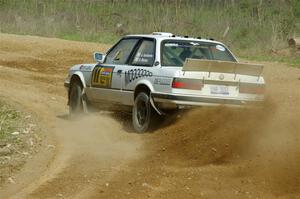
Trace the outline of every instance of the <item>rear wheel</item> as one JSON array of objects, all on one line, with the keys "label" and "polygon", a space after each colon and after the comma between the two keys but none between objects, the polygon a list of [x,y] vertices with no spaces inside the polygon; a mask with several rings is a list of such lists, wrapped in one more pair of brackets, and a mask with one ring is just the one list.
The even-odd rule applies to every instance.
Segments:
[{"label": "rear wheel", "polygon": [[155,121],[156,112],[155,111],[152,107],[151,103],[150,102],[150,97],[144,92],[140,92],[135,99],[135,100],[132,113],[132,118],[133,126],[136,131],[140,133],[143,133],[147,131],[151,128],[153,128],[153,125]]},{"label": "rear wheel", "polygon": [[83,113],[84,109],[83,108],[82,91],[82,86],[80,82],[76,81],[71,84],[69,107],[69,113],[72,117],[72,115],[77,115]]}]

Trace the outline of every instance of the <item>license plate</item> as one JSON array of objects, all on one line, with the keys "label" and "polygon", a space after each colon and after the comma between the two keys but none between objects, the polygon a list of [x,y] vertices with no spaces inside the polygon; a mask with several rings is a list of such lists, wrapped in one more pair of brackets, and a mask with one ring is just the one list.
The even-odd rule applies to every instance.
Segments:
[{"label": "license plate", "polygon": [[211,94],[216,94],[229,95],[228,87],[226,86],[211,86],[210,89]]}]

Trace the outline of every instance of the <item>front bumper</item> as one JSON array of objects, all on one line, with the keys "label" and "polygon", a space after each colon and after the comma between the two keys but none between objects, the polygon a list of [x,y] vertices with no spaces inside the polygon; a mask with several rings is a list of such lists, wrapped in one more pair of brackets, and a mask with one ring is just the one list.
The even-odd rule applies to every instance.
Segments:
[{"label": "front bumper", "polygon": [[68,90],[70,86],[70,83],[68,82],[64,82],[64,87]]},{"label": "front bumper", "polygon": [[165,93],[151,93],[151,95],[155,103],[158,103],[160,108],[167,107],[171,107],[175,105],[176,107],[183,108],[191,106],[220,106],[218,105],[232,106],[239,107],[247,105],[253,105],[263,101],[263,97],[262,99],[242,99],[234,98],[206,97],[202,97],[191,95],[168,94]]},{"label": "front bumper", "polygon": [[64,86],[67,92],[67,96],[68,102],[67,100],[67,104],[68,106],[70,102],[69,98],[70,100],[69,96],[70,84],[70,82],[65,81],[64,84]]}]

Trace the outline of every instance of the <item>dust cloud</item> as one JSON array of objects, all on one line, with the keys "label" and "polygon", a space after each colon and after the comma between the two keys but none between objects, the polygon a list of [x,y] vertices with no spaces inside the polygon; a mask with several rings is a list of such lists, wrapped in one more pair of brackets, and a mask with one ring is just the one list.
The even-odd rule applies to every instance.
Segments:
[{"label": "dust cloud", "polygon": [[284,114],[282,110],[273,99],[268,98],[262,105],[254,108],[241,108],[235,109],[224,107],[216,107],[210,108],[205,107],[191,110],[182,114],[170,125],[160,130],[158,134],[156,147],[163,151],[162,158],[171,164],[181,167],[202,167],[206,165],[217,165],[246,164],[248,169],[241,171],[236,171],[242,175],[251,176],[261,182],[268,184],[268,189],[270,189],[276,194],[290,193],[299,192],[300,184],[300,144],[299,146],[300,132],[299,114],[297,111]]}]

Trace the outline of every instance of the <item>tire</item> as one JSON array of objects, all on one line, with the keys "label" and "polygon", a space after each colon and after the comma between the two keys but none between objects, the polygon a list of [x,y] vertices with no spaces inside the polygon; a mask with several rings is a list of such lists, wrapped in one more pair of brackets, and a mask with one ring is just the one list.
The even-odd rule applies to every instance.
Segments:
[{"label": "tire", "polygon": [[83,107],[82,92],[82,86],[80,82],[76,81],[71,84],[71,86],[69,104],[69,113],[71,116],[76,115],[82,114],[84,111]]},{"label": "tire", "polygon": [[135,99],[135,100],[132,112],[132,121],[134,130],[139,133],[143,133],[149,131],[152,127],[153,129],[154,125],[156,113],[152,106],[150,102],[150,97],[144,92],[140,92]]}]

